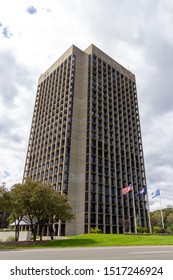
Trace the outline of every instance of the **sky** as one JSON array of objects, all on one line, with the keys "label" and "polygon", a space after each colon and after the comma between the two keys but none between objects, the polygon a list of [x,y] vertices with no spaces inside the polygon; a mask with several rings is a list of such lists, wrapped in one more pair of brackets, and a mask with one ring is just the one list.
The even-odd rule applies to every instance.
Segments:
[{"label": "sky", "polygon": [[[38,80],[39,76],[43,73],[73,44],[83,51],[92,43],[136,75],[136,79],[145,163],[149,203],[151,211],[173,205],[173,91],[173,1],[167,0],[75,0],[5,0],[0,0],[0,183],[5,182],[8,188],[22,181],[24,167]],[[152,199],[151,193],[158,189],[161,195]]]}]

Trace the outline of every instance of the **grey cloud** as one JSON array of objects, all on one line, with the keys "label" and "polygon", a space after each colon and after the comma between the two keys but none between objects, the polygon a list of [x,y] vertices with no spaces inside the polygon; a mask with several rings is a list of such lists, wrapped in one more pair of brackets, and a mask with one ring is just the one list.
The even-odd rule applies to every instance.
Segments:
[{"label": "grey cloud", "polygon": [[19,131],[18,123],[14,119],[7,115],[3,116],[1,114],[0,123],[0,136],[1,134],[0,140],[0,144],[1,148],[4,147],[10,149],[8,148],[17,149],[19,145],[21,147],[24,140],[24,135],[22,135]]},{"label": "grey cloud", "polygon": [[18,89],[18,87],[24,87],[31,88],[30,77],[29,73],[28,73],[27,69],[17,63],[12,53],[6,51],[2,51],[0,54],[1,67],[0,70],[0,94],[3,102],[5,106],[10,106],[14,105],[15,99],[15,97],[19,94]]},{"label": "grey cloud", "polygon": [[5,177],[6,177],[10,176],[10,173],[9,172],[5,170],[4,173]]},{"label": "grey cloud", "polygon": [[152,102],[152,106],[153,114],[159,114],[167,112],[173,110],[172,103],[173,105],[173,93],[172,95],[173,81],[172,77],[173,69],[173,63],[172,65],[173,57],[173,44],[158,42],[160,43],[153,53],[152,52],[152,56],[150,60],[153,64],[156,70],[155,71],[152,76],[152,83],[149,84],[150,88],[147,89],[151,93],[150,98],[150,102]]},{"label": "grey cloud", "polygon": [[[83,9],[87,8],[86,14],[82,15],[87,23],[91,33],[96,40],[100,41],[108,53],[112,53],[114,58],[119,60],[120,51],[122,51],[122,59],[128,57],[132,68],[137,77],[137,83],[140,79],[140,75],[135,70],[136,67],[139,71],[145,71],[139,68],[143,66],[139,64],[137,53],[135,61],[125,52],[139,50],[146,65],[146,73],[144,73],[143,82],[146,87],[137,92],[140,98],[141,96],[141,101],[147,109],[147,115],[143,115],[149,123],[149,117],[155,117],[168,111],[172,111],[173,97],[172,91],[173,85],[172,72],[173,74],[173,43],[169,34],[169,30],[168,23],[173,26],[173,18],[170,17],[171,8],[173,12],[173,5],[170,5],[169,1],[161,2],[163,1],[154,0],[151,5],[150,1],[142,1],[136,1],[110,1],[96,1],[98,5],[93,5],[92,8],[84,6]],[[126,49],[122,50],[117,48],[120,43],[126,46]]]},{"label": "grey cloud", "polygon": [[[133,1],[123,0],[125,1],[113,0],[106,1],[102,0],[96,0],[93,6],[89,4],[93,4],[93,1],[86,2],[83,6],[83,11],[82,15],[90,28],[91,33],[95,34],[95,38],[99,38],[98,37],[110,46],[115,48],[116,44],[120,40],[129,42],[133,44],[139,43],[140,31],[141,26],[146,26],[147,29],[148,18],[152,19],[157,10],[158,10],[159,2],[160,1],[154,0],[153,1],[151,6],[149,1]],[[154,24],[154,20],[150,20],[151,23]]]},{"label": "grey cloud", "polygon": [[1,99],[0,108],[0,147],[1,161],[4,165],[2,170],[9,170],[9,171],[13,178],[14,174],[10,169],[11,164],[15,168],[17,159],[25,158],[24,150],[26,150],[26,132],[31,112],[30,105],[32,103],[33,95],[32,97],[33,86],[32,73],[27,70],[27,68],[20,64],[16,61],[14,55],[9,51],[1,51],[0,54],[1,67],[0,70],[0,101]]}]

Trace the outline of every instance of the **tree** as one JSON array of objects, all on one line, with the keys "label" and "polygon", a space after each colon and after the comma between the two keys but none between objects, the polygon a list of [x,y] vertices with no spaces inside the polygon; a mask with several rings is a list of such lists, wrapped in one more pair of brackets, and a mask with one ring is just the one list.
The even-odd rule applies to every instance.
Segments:
[{"label": "tree", "polygon": [[[16,233],[19,229],[19,224],[23,216],[28,216],[31,224],[31,230],[35,241],[36,239],[36,233],[37,225],[41,226],[40,227],[40,241],[42,237],[42,229],[45,224],[48,224],[51,234],[52,239],[53,237],[53,223],[60,220],[65,221],[70,221],[74,216],[72,209],[67,200],[68,199],[52,189],[52,186],[46,185],[39,181],[33,181],[28,177],[25,182],[25,183],[17,185],[13,187],[11,192],[12,202],[12,216],[19,221],[16,225]],[[17,207],[17,203],[19,204],[19,208]]]},{"label": "tree", "polygon": [[155,211],[150,214],[151,222],[152,227],[157,226],[161,226],[161,219],[160,210],[157,210]]},{"label": "tree", "polygon": [[32,181],[29,177],[22,186],[23,189],[24,187],[24,195],[23,199],[24,203],[25,213],[29,218],[31,225],[31,229],[33,236],[34,240],[36,240],[37,229],[37,225],[41,224],[41,220],[44,220],[47,210],[48,206],[50,202],[49,200],[50,192],[52,192],[53,191],[51,187],[43,184],[42,182],[38,181]]},{"label": "tree", "polygon": [[52,240],[54,233],[53,224],[60,221],[61,220],[62,222],[71,221],[74,217],[74,215],[71,207],[67,200],[67,197],[58,193],[59,192],[53,191],[52,191],[50,195],[47,214],[46,220],[49,221],[49,226],[51,238]]},{"label": "tree", "polygon": [[171,211],[167,217],[167,229],[170,234],[173,234],[173,210],[172,213]]},{"label": "tree", "polygon": [[164,222],[165,228],[171,227],[170,226],[171,222],[172,224],[171,219],[171,214],[173,214],[173,210],[172,206],[168,205],[164,210],[163,208],[164,218]]},{"label": "tree", "polygon": [[10,210],[10,193],[6,187],[2,185],[1,187],[0,185],[0,228],[6,227],[8,224],[8,219],[11,208]]},{"label": "tree", "polygon": [[167,216],[167,220],[169,224],[169,225],[173,225],[173,212],[171,213]]},{"label": "tree", "polygon": [[150,213],[151,220],[151,224],[153,229],[153,232],[158,233],[167,233],[172,234],[173,232],[173,207],[171,205],[167,205],[167,207],[163,209],[162,209],[164,224],[164,229],[162,228],[161,217],[161,212],[160,210],[156,210],[156,211]]},{"label": "tree", "polygon": [[11,210],[10,219],[14,221],[15,223],[15,240],[18,241],[19,237],[20,223],[22,219],[26,214],[25,206],[24,202],[25,192],[24,186],[21,184],[15,184],[11,189],[10,198],[11,206]]}]

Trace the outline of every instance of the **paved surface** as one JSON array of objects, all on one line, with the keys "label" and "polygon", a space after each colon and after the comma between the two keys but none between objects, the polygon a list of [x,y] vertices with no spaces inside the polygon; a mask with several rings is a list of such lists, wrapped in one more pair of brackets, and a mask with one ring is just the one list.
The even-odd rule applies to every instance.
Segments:
[{"label": "paved surface", "polygon": [[140,246],[134,247],[101,247],[65,248],[28,249],[10,250],[0,250],[0,260],[173,260],[173,246]]}]

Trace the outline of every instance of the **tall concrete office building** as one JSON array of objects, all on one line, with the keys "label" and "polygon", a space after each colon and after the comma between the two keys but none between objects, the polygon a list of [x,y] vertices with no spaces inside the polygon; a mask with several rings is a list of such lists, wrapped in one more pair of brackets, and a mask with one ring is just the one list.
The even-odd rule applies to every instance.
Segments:
[{"label": "tall concrete office building", "polygon": [[[73,208],[75,215],[75,220],[70,223],[61,225],[61,234],[71,235],[91,232],[90,228],[99,227],[103,233],[122,233],[126,230],[135,232],[136,218],[140,226],[149,226],[146,196],[135,196],[146,183],[140,123],[135,76],[122,66],[95,46],[91,45],[84,51],[72,45],[39,79],[27,153],[24,174],[24,180],[27,176],[35,180],[40,180],[47,184],[51,184],[53,188],[67,196]],[[133,182],[133,191],[124,196],[121,189]]]}]

